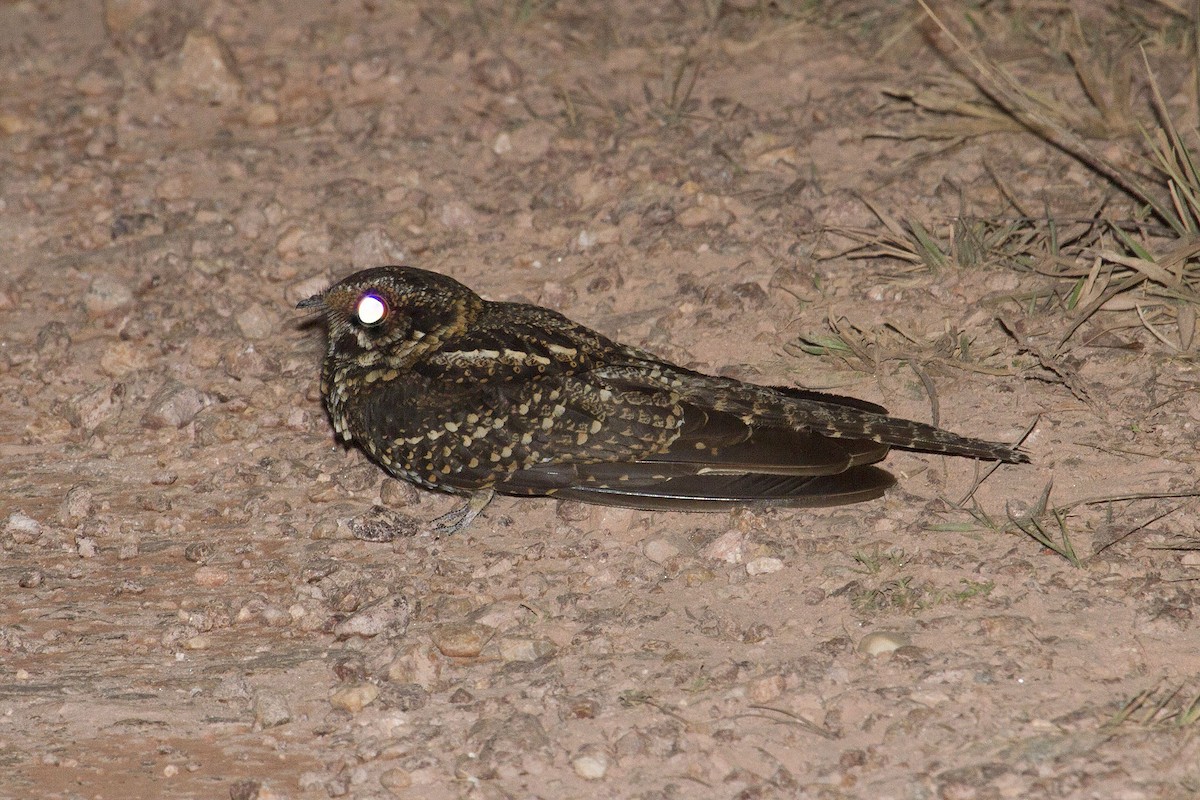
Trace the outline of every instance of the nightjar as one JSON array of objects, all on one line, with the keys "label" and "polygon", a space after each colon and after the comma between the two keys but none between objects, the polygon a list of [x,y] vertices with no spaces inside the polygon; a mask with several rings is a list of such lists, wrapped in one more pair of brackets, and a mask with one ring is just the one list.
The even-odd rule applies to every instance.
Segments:
[{"label": "nightjar", "polygon": [[1008,445],[960,436],[926,424],[889,416],[883,407],[857,399],[787,387],[767,387],[696,372],[608,338],[549,309],[527,304],[487,301],[449,276],[411,267],[389,266],[361,270],[297,306],[321,312],[329,333],[320,387],[334,429],[344,442],[354,443],[391,475],[422,487],[469,496],[468,502],[436,522],[442,531],[467,526],[495,494],[547,496],[642,509],[715,510],[741,504],[824,506],[879,498],[895,479],[875,465],[894,447],[1012,463],[1028,462],[1027,454]]}]

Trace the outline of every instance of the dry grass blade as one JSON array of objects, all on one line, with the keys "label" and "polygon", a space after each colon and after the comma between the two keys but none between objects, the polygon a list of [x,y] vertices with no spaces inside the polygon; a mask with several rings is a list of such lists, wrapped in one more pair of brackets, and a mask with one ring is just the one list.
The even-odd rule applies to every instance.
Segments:
[{"label": "dry grass blade", "polygon": [[1183,695],[1184,685],[1164,689],[1161,684],[1137,693],[1123,704],[1102,726],[1102,730],[1110,732],[1124,725],[1133,725],[1143,728],[1155,728],[1180,729],[1192,726],[1200,719],[1200,694],[1194,695],[1190,701],[1186,701],[1187,695]]},{"label": "dry grass blade", "polygon": [[[1066,524],[1066,510],[1057,507],[1049,508],[1049,499],[1053,485],[1052,480],[1046,486],[1029,513],[1019,517],[1014,515],[1010,507],[1006,503],[1006,514],[1011,524],[1017,529],[1043,546],[1062,556],[1075,567],[1081,566],[1081,562],[1070,539]],[[1047,529],[1042,520],[1049,514],[1057,526],[1057,537]]]},{"label": "dry grass blade", "polygon": [[925,0],[917,1],[954,47],[944,49],[944,54],[954,62],[964,57],[972,68],[963,73],[973,75],[978,89],[999,107],[1039,137],[1068,153],[1105,177],[1128,194],[1149,205],[1173,228],[1181,232],[1170,201],[1135,173],[1117,164],[1094,148],[1079,133],[1067,126],[1058,110],[1059,104],[1051,99],[1039,97],[1021,84],[1012,74],[978,52],[971,50],[929,6]]},{"label": "dry grass blade", "polygon": [[1025,129],[1009,115],[990,103],[980,103],[965,99],[958,95],[945,93],[940,90],[919,90],[915,91],[886,89],[882,92],[887,96],[907,103],[916,109],[930,115],[920,119],[901,131],[875,131],[871,135],[876,137],[906,140],[918,139],[949,140],[961,140],[990,134],[1018,132]]},{"label": "dry grass blade", "polygon": [[887,323],[878,331],[870,334],[844,318],[827,319],[830,334],[803,334],[784,344],[783,348],[789,355],[830,356],[842,359],[851,368],[861,372],[875,373],[884,362],[901,361],[910,365],[920,377],[926,366],[933,365],[993,376],[1010,376],[1018,373],[998,347],[977,345],[976,340],[953,327],[947,327],[941,334],[929,339],[920,338],[905,331],[896,324]]}]

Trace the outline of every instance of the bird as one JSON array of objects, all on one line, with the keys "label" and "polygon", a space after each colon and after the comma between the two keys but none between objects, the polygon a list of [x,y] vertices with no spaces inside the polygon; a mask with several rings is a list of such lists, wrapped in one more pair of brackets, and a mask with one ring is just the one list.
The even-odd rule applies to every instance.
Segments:
[{"label": "bird", "polygon": [[531,304],[487,300],[449,275],[409,266],[380,266],[357,271],[296,306],[321,315],[327,335],[319,387],[333,429],[346,446],[356,446],[391,476],[424,488],[465,496],[466,502],[433,522],[434,531],[446,534],[467,527],[497,494],[550,497],[647,510],[711,511],[738,506],[821,507],[878,499],[896,480],[878,465],[894,447],[1012,464],[1029,463],[1029,455],[1018,447],[959,435],[925,423],[890,416],[884,407],[859,399],[794,387],[761,385],[687,369],[637,347],[619,343],[551,309]]}]

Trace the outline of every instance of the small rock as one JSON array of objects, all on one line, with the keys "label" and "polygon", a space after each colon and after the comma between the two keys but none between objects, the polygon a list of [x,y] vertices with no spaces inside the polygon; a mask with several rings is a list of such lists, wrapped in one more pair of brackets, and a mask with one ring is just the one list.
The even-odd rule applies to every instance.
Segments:
[{"label": "small rock", "polygon": [[351,67],[350,72],[351,80],[355,83],[361,85],[377,81],[386,76],[390,70],[391,65],[388,57],[377,55],[356,61]]},{"label": "small rock", "polygon": [[83,301],[86,312],[92,316],[101,316],[131,305],[135,299],[132,290],[123,283],[108,275],[100,275],[93,280],[85,294]]},{"label": "small rock", "polygon": [[40,327],[35,342],[35,347],[40,359],[47,361],[52,361],[65,357],[71,348],[72,338],[70,331],[66,325],[60,320],[53,320]]},{"label": "small rock", "polygon": [[403,247],[381,228],[375,227],[363,231],[356,236],[351,246],[351,264],[356,270],[386,264],[400,264],[407,263],[408,257]]},{"label": "small rock", "polygon": [[244,677],[240,675],[225,675],[213,689],[213,698],[220,701],[234,701],[241,702],[250,699],[251,695],[250,688]]},{"label": "small rock", "polygon": [[416,505],[420,502],[419,490],[413,485],[408,482],[389,478],[385,480],[380,490],[380,499],[382,504],[390,508],[398,508]]},{"label": "small rock", "polygon": [[433,631],[432,636],[433,643],[440,653],[448,657],[469,658],[478,656],[479,654],[495,633],[495,629],[484,625],[472,623],[453,623],[440,626]]},{"label": "small rock", "polygon": [[679,555],[680,549],[668,540],[663,538],[656,538],[647,542],[643,549],[643,553],[647,559],[657,564],[662,565]]},{"label": "small rock", "polygon": [[503,637],[499,642],[499,650],[501,658],[507,662],[524,662],[535,661],[552,655],[558,650],[551,641],[541,638],[521,637],[513,636],[511,637]]},{"label": "small rock", "polygon": [[439,219],[445,227],[453,229],[469,229],[475,226],[476,220],[476,215],[469,205],[461,201],[450,201],[443,206]]},{"label": "small rock", "polygon": [[747,698],[757,704],[763,704],[774,700],[780,696],[786,687],[786,683],[783,675],[773,674],[751,681],[747,688]]},{"label": "small rock", "polygon": [[681,211],[674,220],[683,227],[699,227],[709,225],[727,225],[733,221],[733,215],[723,209],[697,205]]},{"label": "small rock", "polygon": [[340,639],[348,638],[354,636],[369,638],[385,633],[394,637],[403,636],[407,630],[410,618],[410,609],[408,600],[403,595],[389,595],[360,609],[334,627],[334,635]]},{"label": "small rock", "polygon": [[146,367],[149,363],[149,359],[136,343],[128,341],[117,341],[108,346],[101,355],[99,363],[101,369],[106,375],[116,378],[123,377],[129,373]]},{"label": "small rock", "polygon": [[584,503],[578,501],[568,500],[561,500],[557,502],[556,510],[556,514],[559,519],[568,522],[578,522],[586,520],[591,516],[591,507]]},{"label": "small rock", "polygon": [[769,574],[780,571],[783,567],[783,563],[781,559],[772,557],[761,557],[752,560],[746,564],[746,570],[748,574],[752,576],[765,574]]},{"label": "small rock", "polygon": [[366,512],[349,520],[348,525],[353,536],[360,540],[375,543],[387,543],[402,538],[411,538],[417,535],[421,527],[420,521],[411,515],[397,512],[383,506],[375,505]]},{"label": "small rock", "polygon": [[18,581],[18,585],[22,588],[36,588],[42,585],[44,581],[44,574],[38,570],[32,570],[22,574]]},{"label": "small rock", "polygon": [[65,495],[59,506],[59,519],[62,524],[73,527],[92,514],[94,503],[93,493],[89,487],[81,483],[72,487]]},{"label": "small rock", "polygon": [[101,384],[86,392],[71,399],[65,410],[65,414],[72,427],[79,428],[90,434],[106,422],[118,415],[122,407],[123,390],[117,387]]},{"label": "small rock", "polygon": [[411,711],[423,708],[428,702],[430,693],[418,684],[400,684],[388,683],[381,692],[381,705],[388,710]]},{"label": "small rock", "polygon": [[11,135],[23,132],[30,129],[32,125],[30,118],[25,117],[10,113],[0,113],[0,134]]},{"label": "small rock", "polygon": [[254,708],[255,724],[258,728],[264,729],[278,726],[290,722],[292,718],[290,707],[287,698],[282,695],[270,692],[262,692],[255,696]]},{"label": "small rock", "polygon": [[200,634],[189,638],[184,641],[183,645],[185,649],[198,651],[209,649],[214,642],[210,636],[204,634]]},{"label": "small rock", "polygon": [[190,177],[183,175],[170,175],[155,186],[155,194],[158,199],[169,201],[177,201],[186,199],[192,196],[194,190]]},{"label": "small rock", "polygon": [[736,529],[731,529],[723,534],[703,549],[703,555],[707,558],[726,562],[731,564],[740,563],[744,555],[745,543],[745,533]]},{"label": "small rock", "polygon": [[214,554],[215,550],[214,546],[207,542],[200,541],[193,542],[185,547],[184,554],[185,559],[192,563],[203,564],[209,560]]},{"label": "small rock", "polygon": [[330,703],[336,708],[348,711],[352,713],[357,713],[376,699],[379,695],[379,689],[373,684],[366,683],[342,688],[334,692],[330,699]]},{"label": "small rock", "polygon": [[262,794],[263,785],[260,781],[252,780],[237,781],[230,785],[230,800],[265,800]]},{"label": "small rock", "polygon": [[253,302],[237,314],[235,320],[240,331],[247,339],[256,340],[264,339],[276,332],[277,324],[274,315],[267,311],[263,305]]},{"label": "small rock", "polygon": [[208,398],[192,387],[183,385],[177,381],[170,381],[150,399],[150,404],[142,418],[142,425],[148,428],[181,428],[193,420],[208,404]]},{"label": "small rock", "polygon": [[187,34],[180,52],[177,71],[172,82],[172,89],[177,96],[197,99],[216,104],[235,103],[241,94],[241,82],[233,56],[224,42],[212,33],[194,30]]},{"label": "small rock", "polygon": [[222,586],[228,583],[230,579],[230,575],[227,571],[211,566],[199,566],[193,574],[193,581],[196,585],[209,588],[213,588]]},{"label": "small rock", "polygon": [[910,640],[908,636],[902,633],[891,631],[877,631],[864,636],[858,646],[859,652],[872,656],[888,653],[910,644]]},{"label": "small rock", "polygon": [[99,552],[98,544],[95,539],[89,536],[76,536],[75,542],[77,555],[82,558],[88,559],[96,557]]},{"label": "small rock", "polygon": [[473,65],[470,70],[471,77],[476,81],[494,92],[503,93],[511,92],[521,85],[523,78],[523,73],[517,64],[507,57],[501,56],[495,56],[482,59]]},{"label": "small rock", "polygon": [[154,10],[155,4],[154,0],[103,0],[103,13],[105,26],[111,34],[118,35],[123,34],[133,26],[135,22],[148,15]]},{"label": "small rock", "polygon": [[276,243],[276,250],[281,257],[287,259],[305,255],[314,255],[328,253],[332,245],[332,239],[329,233],[322,230],[313,230],[297,225],[289,225],[282,233]]},{"label": "small rock", "polygon": [[428,691],[432,691],[440,681],[443,662],[434,648],[416,643],[406,646],[401,654],[388,665],[387,672],[388,681],[396,683],[411,683],[419,685]]},{"label": "small rock", "polygon": [[508,138],[502,143],[499,138],[493,145],[492,151],[522,163],[533,163],[541,161],[549,151],[556,131],[552,126],[541,122],[530,122],[517,129],[501,135]]},{"label": "small rock", "polygon": [[393,793],[411,787],[413,782],[410,771],[398,767],[394,767],[383,772],[380,776],[379,781],[382,787]]},{"label": "small rock", "polygon": [[245,111],[245,117],[247,122],[251,125],[257,127],[270,127],[276,125],[279,121],[279,109],[275,104],[264,102],[258,102],[248,105]]},{"label": "small rock", "polygon": [[605,777],[610,765],[610,759],[606,750],[600,746],[592,745],[585,745],[571,760],[572,767],[578,776],[586,780],[600,780]]}]

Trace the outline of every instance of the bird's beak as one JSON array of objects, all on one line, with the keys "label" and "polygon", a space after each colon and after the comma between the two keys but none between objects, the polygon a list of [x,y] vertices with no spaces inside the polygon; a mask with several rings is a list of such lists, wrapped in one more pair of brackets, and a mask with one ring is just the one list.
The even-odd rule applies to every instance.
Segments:
[{"label": "bird's beak", "polygon": [[295,308],[299,309],[310,309],[323,310],[325,303],[325,293],[320,293],[300,301]]}]

